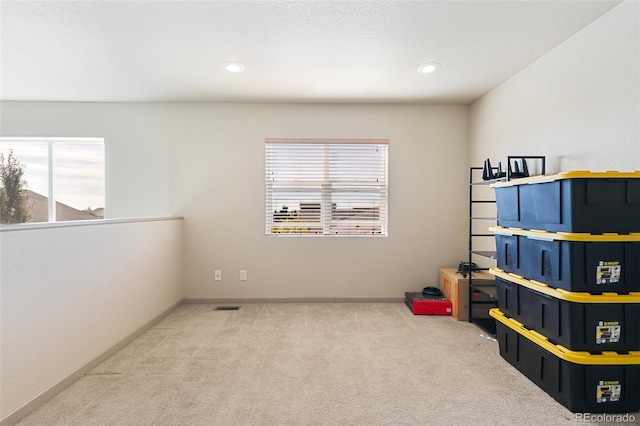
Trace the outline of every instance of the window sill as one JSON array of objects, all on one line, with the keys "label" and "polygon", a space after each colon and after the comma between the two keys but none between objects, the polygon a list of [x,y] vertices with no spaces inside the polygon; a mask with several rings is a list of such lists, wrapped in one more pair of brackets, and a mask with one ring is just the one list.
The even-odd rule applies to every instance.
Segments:
[{"label": "window sill", "polygon": [[39,229],[48,229],[87,226],[106,225],[117,224],[159,221],[178,220],[183,220],[183,217],[159,217],[157,218],[136,218],[114,219],[100,219],[76,221],[52,222],[25,223],[19,224],[0,224],[0,233],[5,232],[30,230]]}]

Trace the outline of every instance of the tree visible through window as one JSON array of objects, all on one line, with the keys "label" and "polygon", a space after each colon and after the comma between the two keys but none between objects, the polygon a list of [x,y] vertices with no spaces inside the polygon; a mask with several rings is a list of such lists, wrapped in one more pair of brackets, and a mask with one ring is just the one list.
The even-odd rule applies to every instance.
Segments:
[{"label": "tree visible through window", "polygon": [[265,144],[266,150],[266,205],[265,230],[267,235],[354,235],[387,236],[387,197],[388,187],[387,178],[388,140],[343,140],[267,139]]},{"label": "tree visible through window", "polygon": [[27,196],[25,189],[27,182],[23,179],[24,171],[24,165],[20,163],[14,155],[13,151],[9,150],[7,154],[0,152],[0,223],[21,223],[28,222],[31,217],[27,200]]},{"label": "tree visible through window", "polygon": [[[100,219],[104,217],[105,198],[104,173],[105,169],[104,156],[104,140],[100,138],[14,138],[2,137],[0,141],[0,216],[0,223],[45,222]],[[26,210],[25,214],[19,213]]]}]

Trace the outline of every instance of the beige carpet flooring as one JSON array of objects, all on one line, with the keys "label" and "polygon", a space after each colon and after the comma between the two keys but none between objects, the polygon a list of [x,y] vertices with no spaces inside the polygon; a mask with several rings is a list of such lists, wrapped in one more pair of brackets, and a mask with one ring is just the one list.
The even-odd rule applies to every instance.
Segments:
[{"label": "beige carpet flooring", "polygon": [[237,311],[214,311],[215,305],[183,304],[163,320],[21,421],[19,425],[451,425],[576,425],[576,417],[499,357],[498,344],[473,324],[455,321],[451,317],[415,316],[401,303],[309,304],[245,304]]}]

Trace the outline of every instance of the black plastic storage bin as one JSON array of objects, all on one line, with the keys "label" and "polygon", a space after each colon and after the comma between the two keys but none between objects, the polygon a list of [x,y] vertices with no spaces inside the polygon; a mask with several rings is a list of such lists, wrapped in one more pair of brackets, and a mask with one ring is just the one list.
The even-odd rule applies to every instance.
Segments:
[{"label": "black plastic storage bin", "polygon": [[574,233],[552,233],[544,231],[532,231],[498,226],[489,228],[495,235],[498,267],[506,272],[518,274],[530,280],[538,281],[553,287],[575,292],[587,292],[593,294],[601,294],[605,292],[612,292],[622,294],[640,291],[640,233],[628,234],[610,234],[598,235]]},{"label": "black plastic storage bin", "polygon": [[527,328],[542,334],[553,343],[561,345],[570,350],[597,353],[608,351],[623,353],[640,350],[640,292],[626,295],[593,295],[556,290],[544,285],[526,280],[521,277],[492,268],[490,272],[496,275],[496,287],[498,294],[498,306],[503,313],[521,323]]},{"label": "black plastic storage bin", "polygon": [[635,412],[640,409],[640,352],[625,354],[609,353],[597,355],[571,351],[551,343],[545,337],[527,329],[515,320],[509,318],[498,309],[490,309],[490,315],[496,319],[497,335],[500,354],[503,358],[556,400],[572,412],[591,413],[626,413]]},{"label": "black plastic storage bin", "polygon": [[612,232],[626,234],[640,231],[640,172],[602,172],[575,171],[551,175],[517,179],[491,184],[495,188],[497,208],[498,226],[545,230],[553,232],[583,232],[597,234]]}]

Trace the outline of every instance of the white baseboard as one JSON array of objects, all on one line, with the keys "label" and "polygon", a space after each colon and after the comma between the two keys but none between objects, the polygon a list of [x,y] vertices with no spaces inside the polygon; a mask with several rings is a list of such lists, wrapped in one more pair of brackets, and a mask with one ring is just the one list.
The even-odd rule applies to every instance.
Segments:
[{"label": "white baseboard", "polygon": [[405,298],[266,298],[244,299],[227,299],[205,298],[185,298],[182,303],[189,304],[245,304],[268,303],[403,303]]},{"label": "white baseboard", "polygon": [[110,346],[74,371],[70,373],[48,388],[44,390],[25,403],[8,414],[0,420],[0,426],[13,426],[41,405],[69,386],[99,364],[132,341],[158,322],[178,307],[184,303],[181,300],[163,312],[141,326],[135,329],[124,337]]}]

